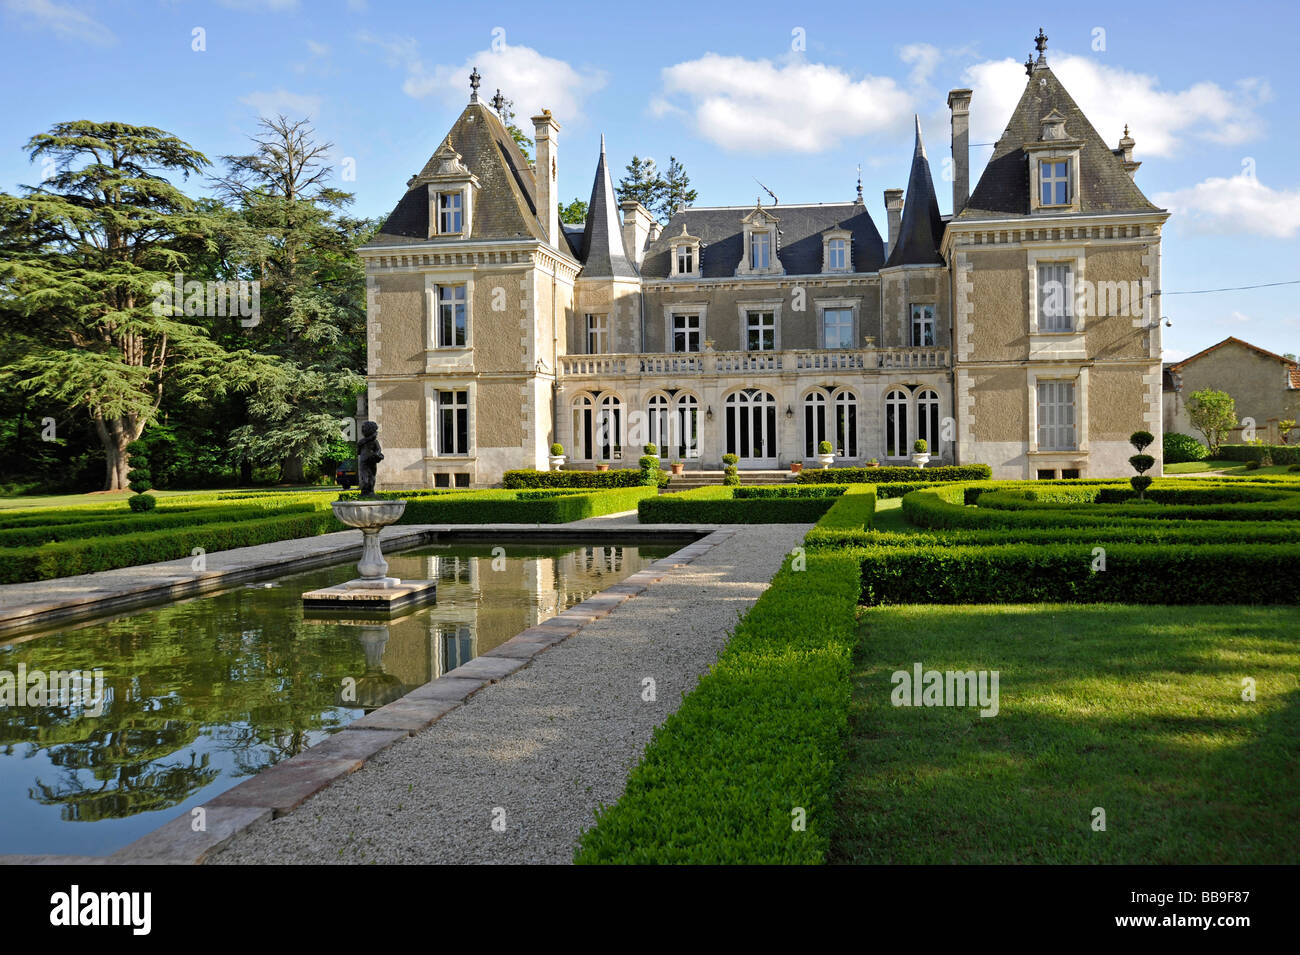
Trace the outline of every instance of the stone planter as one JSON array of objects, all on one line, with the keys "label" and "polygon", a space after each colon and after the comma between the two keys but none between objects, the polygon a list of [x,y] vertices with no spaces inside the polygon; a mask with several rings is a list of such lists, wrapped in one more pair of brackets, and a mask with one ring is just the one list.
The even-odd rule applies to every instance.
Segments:
[{"label": "stone planter", "polygon": [[916,453],[911,456],[911,458],[913,465],[919,468],[924,468],[930,459],[930,455],[927,453]]},{"label": "stone planter", "polygon": [[550,467],[552,471],[557,471],[561,470],[566,460],[565,455],[551,455],[549,458]]},{"label": "stone planter", "polygon": [[823,469],[827,469],[834,464],[835,457],[834,454],[819,454],[817,457],[817,461]]},{"label": "stone planter", "polygon": [[407,502],[403,500],[350,500],[330,502],[336,518],[346,525],[360,529],[363,533],[363,554],[357,565],[360,578],[349,584],[369,588],[386,588],[399,586],[400,581],[387,576],[388,565],[383,556],[379,540],[379,533],[381,529],[394,523],[402,516]]}]

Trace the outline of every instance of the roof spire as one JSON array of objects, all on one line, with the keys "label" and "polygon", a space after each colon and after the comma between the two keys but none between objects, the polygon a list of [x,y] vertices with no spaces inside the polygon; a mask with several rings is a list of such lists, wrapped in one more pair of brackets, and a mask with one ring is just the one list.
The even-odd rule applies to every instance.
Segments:
[{"label": "roof spire", "polygon": [[861,173],[861,165],[860,162],[857,166],[856,204],[864,204]]},{"label": "roof spire", "polygon": [[1032,52],[1027,58],[1024,65],[1026,74],[1028,76],[1032,76],[1034,65],[1034,63]]},{"label": "roof spire", "polygon": [[470,103],[474,103],[478,102],[478,90],[480,85],[481,77],[475,66],[469,77],[470,81],[471,91]]},{"label": "roof spire", "polygon": [[498,87],[495,95],[490,101],[495,111],[499,114],[501,114],[507,101]]},{"label": "roof spire", "polygon": [[603,156],[606,152],[605,137],[602,131],[600,138],[600,151]]},{"label": "roof spire", "polygon": [[915,152],[921,156],[927,158],[923,140],[921,127],[918,114],[914,114],[915,128]]},{"label": "roof spire", "polygon": [[1048,38],[1040,25],[1038,33],[1034,40],[1038,55],[1037,65],[1045,66],[1047,63],[1046,52]]}]

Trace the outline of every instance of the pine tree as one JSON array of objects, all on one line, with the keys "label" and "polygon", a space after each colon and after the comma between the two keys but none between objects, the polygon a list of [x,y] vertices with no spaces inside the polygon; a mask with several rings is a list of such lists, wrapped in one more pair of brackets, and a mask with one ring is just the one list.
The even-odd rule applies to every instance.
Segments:
[{"label": "pine tree", "polygon": [[203,246],[211,222],[166,176],[199,174],[209,161],[201,152],[164,130],[122,123],[82,121],[60,123],[29,140],[26,149],[33,162],[52,163],[53,172],[39,187],[23,186],[23,196],[0,194],[0,281],[9,314],[21,317],[22,336],[7,335],[7,345],[21,343],[22,353],[6,355],[5,384],[25,390],[40,403],[88,414],[105,455],[105,490],[120,490],[128,484],[128,447],[155,417],[165,392],[177,387],[191,395],[223,394],[248,372],[241,356],[229,356],[208,336],[200,321],[173,306],[158,307],[156,285],[173,286],[173,274],[184,271],[192,253]]},{"label": "pine tree", "polygon": [[690,180],[683,166],[674,156],[670,156],[670,161],[666,174],[662,179],[663,187],[652,211],[666,223],[676,212],[694,203],[698,192],[690,187]]},{"label": "pine tree", "polygon": [[653,211],[667,185],[659,175],[653,159],[643,159],[634,155],[631,162],[626,166],[626,175],[621,178],[616,188],[616,193],[620,202],[635,200],[639,202],[648,210]]}]

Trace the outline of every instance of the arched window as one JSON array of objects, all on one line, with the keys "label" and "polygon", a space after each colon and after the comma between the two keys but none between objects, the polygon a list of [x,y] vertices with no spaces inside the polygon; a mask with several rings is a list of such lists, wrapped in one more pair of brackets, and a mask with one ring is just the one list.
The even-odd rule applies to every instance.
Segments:
[{"label": "arched window", "polygon": [[917,396],[917,437],[926,441],[929,452],[938,454],[939,424],[939,396],[934,390],[924,389]]},{"label": "arched window", "polygon": [[671,439],[669,401],[664,394],[656,394],[651,396],[647,403],[647,443],[657,445],[659,457],[666,457],[670,452],[669,444]]},{"label": "arched window", "polygon": [[776,402],[773,394],[757,389],[745,389],[727,396],[725,404],[727,452],[737,454],[740,459],[752,467],[763,467],[774,466],[777,458],[776,427]]},{"label": "arched window", "polygon": [[685,393],[677,396],[671,423],[670,439],[674,448],[673,456],[679,460],[697,457],[699,445],[698,420],[699,415],[698,400],[691,394]]},{"label": "arched window", "polygon": [[819,390],[813,390],[804,398],[804,458],[812,458],[816,456],[819,443],[827,439],[826,417],[827,401],[825,393]]},{"label": "arched window", "polygon": [[617,395],[607,393],[601,397],[596,429],[596,445],[600,460],[609,461],[622,457],[623,439],[623,409],[621,401]]},{"label": "arched window", "polygon": [[837,456],[852,458],[858,457],[857,438],[857,402],[854,394],[846,390],[839,390],[834,397],[834,436],[830,439],[835,445]]},{"label": "arched window", "polygon": [[594,444],[595,424],[594,403],[590,395],[583,393],[575,397],[572,407],[573,414],[572,446],[569,450],[571,457],[576,460],[591,460]]},{"label": "arched window", "polygon": [[894,389],[887,394],[885,400],[885,453],[887,457],[905,457],[908,453],[908,395],[904,390]]}]

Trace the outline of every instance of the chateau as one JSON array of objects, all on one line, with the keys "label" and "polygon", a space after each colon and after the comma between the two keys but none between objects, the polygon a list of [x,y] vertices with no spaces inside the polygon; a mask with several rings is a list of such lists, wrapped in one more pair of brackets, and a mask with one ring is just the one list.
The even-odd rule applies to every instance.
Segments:
[{"label": "chateau", "polygon": [[368,415],[381,425],[386,458],[380,479],[386,487],[490,486],[509,468],[547,468],[550,444],[562,443],[569,467],[635,467],[643,444],[655,443],[663,460],[715,471],[728,451],[739,456],[741,469],[784,469],[794,462],[814,463],[820,441],[832,443],[837,465],[909,463],[915,440],[926,440],[933,463],[988,463],[997,478],[1128,476],[1129,434],[1140,429],[1161,435],[1160,238],[1168,213],[1152,205],[1134,182],[1133,138],[1109,147],[1053,74],[1041,30],[1024,91],[973,192],[969,187],[970,89],[950,91],[953,215],[941,216],[919,120],[906,190],[885,190],[886,233],[883,237],[858,191],[852,202],[683,208],[660,224],[638,202],[617,202],[602,138],[585,224],[565,226],[558,216],[559,121],[546,110],[533,118],[537,160],[530,165],[493,109],[478,99],[476,71],[469,103],[373,240],[361,250],[368,277]]}]

